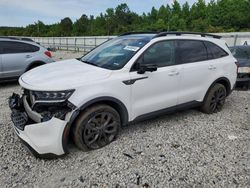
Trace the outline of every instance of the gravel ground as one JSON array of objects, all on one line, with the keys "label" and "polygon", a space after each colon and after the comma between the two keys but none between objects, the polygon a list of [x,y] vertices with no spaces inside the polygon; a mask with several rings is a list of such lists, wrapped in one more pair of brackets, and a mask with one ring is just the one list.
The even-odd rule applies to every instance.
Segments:
[{"label": "gravel ground", "polygon": [[[219,113],[211,115],[207,115],[195,110],[189,110],[130,125],[123,128],[118,139],[114,142],[104,148],[89,152],[81,152],[72,145],[70,147],[70,154],[63,158],[52,160],[47,160],[37,159],[27,153],[19,141],[12,128],[12,124],[10,120],[10,111],[7,106],[7,98],[13,92],[20,92],[20,88],[16,82],[0,84],[0,187],[195,187],[250,187],[250,91],[234,91],[227,100],[223,111]],[[55,59],[60,59],[60,57],[79,57],[81,53],[76,53],[54,52]]]}]

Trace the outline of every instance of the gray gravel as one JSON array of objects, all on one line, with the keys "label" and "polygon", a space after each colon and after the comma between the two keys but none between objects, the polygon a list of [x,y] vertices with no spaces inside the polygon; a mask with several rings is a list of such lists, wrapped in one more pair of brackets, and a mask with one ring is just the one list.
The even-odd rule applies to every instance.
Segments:
[{"label": "gray gravel", "polygon": [[[0,84],[0,187],[121,187],[236,187],[250,187],[250,91],[234,91],[227,100],[223,111],[219,113],[211,115],[207,115],[195,110],[190,110],[168,115],[162,116],[158,118],[127,126],[123,128],[118,139],[111,144],[101,149],[89,152],[81,152],[72,145],[70,147],[70,154],[63,158],[52,160],[45,160],[37,159],[29,155],[20,143],[11,126],[10,115],[10,111],[7,106],[7,98],[13,91],[20,92],[20,88],[16,82],[10,83]],[[60,53],[57,52],[53,54],[58,58]],[[78,56],[80,54],[73,54],[68,57]]]}]

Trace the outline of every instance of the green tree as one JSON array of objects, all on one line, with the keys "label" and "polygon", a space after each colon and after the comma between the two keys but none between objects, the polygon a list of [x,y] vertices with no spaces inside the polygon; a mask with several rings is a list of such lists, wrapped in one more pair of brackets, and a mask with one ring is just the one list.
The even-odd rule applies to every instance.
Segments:
[{"label": "green tree", "polygon": [[69,17],[65,17],[67,18],[62,19],[60,23],[60,35],[63,36],[71,36],[73,27],[73,23]]}]

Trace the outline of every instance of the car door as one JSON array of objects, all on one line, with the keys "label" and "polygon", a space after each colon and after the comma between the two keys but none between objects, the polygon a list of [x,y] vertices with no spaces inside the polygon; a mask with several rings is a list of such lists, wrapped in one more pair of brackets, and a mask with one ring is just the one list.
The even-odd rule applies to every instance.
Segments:
[{"label": "car door", "polygon": [[[140,57],[134,65],[133,71],[130,72],[131,82],[131,100],[133,115],[134,118],[143,115],[170,107],[175,107],[179,91],[179,85],[180,77],[179,73],[180,65],[176,65],[175,58],[175,41],[160,41],[150,46]],[[158,67],[157,71],[151,72],[146,72],[143,74],[138,74],[138,69],[143,65],[148,65],[150,64],[158,65],[156,66]]]},{"label": "car door", "polygon": [[212,78],[213,71],[211,65],[212,60],[209,60],[207,50],[205,45],[203,41],[195,40],[177,40],[177,54],[178,52],[177,60],[178,64],[183,64],[182,69],[180,73],[181,77],[181,81],[179,84],[181,89],[178,100],[178,104],[187,104],[198,101],[202,100],[204,96],[204,92],[206,92],[209,86],[210,82]]},{"label": "car door", "polygon": [[20,42],[10,41],[3,41],[1,42],[2,48],[2,69],[3,77],[17,77],[21,75],[25,70],[29,62],[29,61],[32,57],[32,50],[28,44]]}]

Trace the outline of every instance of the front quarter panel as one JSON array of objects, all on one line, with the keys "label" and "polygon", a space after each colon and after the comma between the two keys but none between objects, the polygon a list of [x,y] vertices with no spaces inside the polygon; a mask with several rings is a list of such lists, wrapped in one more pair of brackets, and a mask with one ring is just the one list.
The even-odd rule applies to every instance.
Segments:
[{"label": "front quarter panel", "polygon": [[76,88],[75,92],[74,93],[69,99],[69,101],[73,104],[79,109],[87,103],[95,99],[102,97],[108,97],[116,99],[120,101],[126,108],[128,112],[129,120],[131,120],[131,113],[130,115],[131,109],[130,101],[131,99],[131,86],[129,85],[124,84],[123,81],[128,80],[130,77],[128,71],[129,70],[123,69],[118,71],[114,71],[110,77],[100,82],[92,83]]}]

